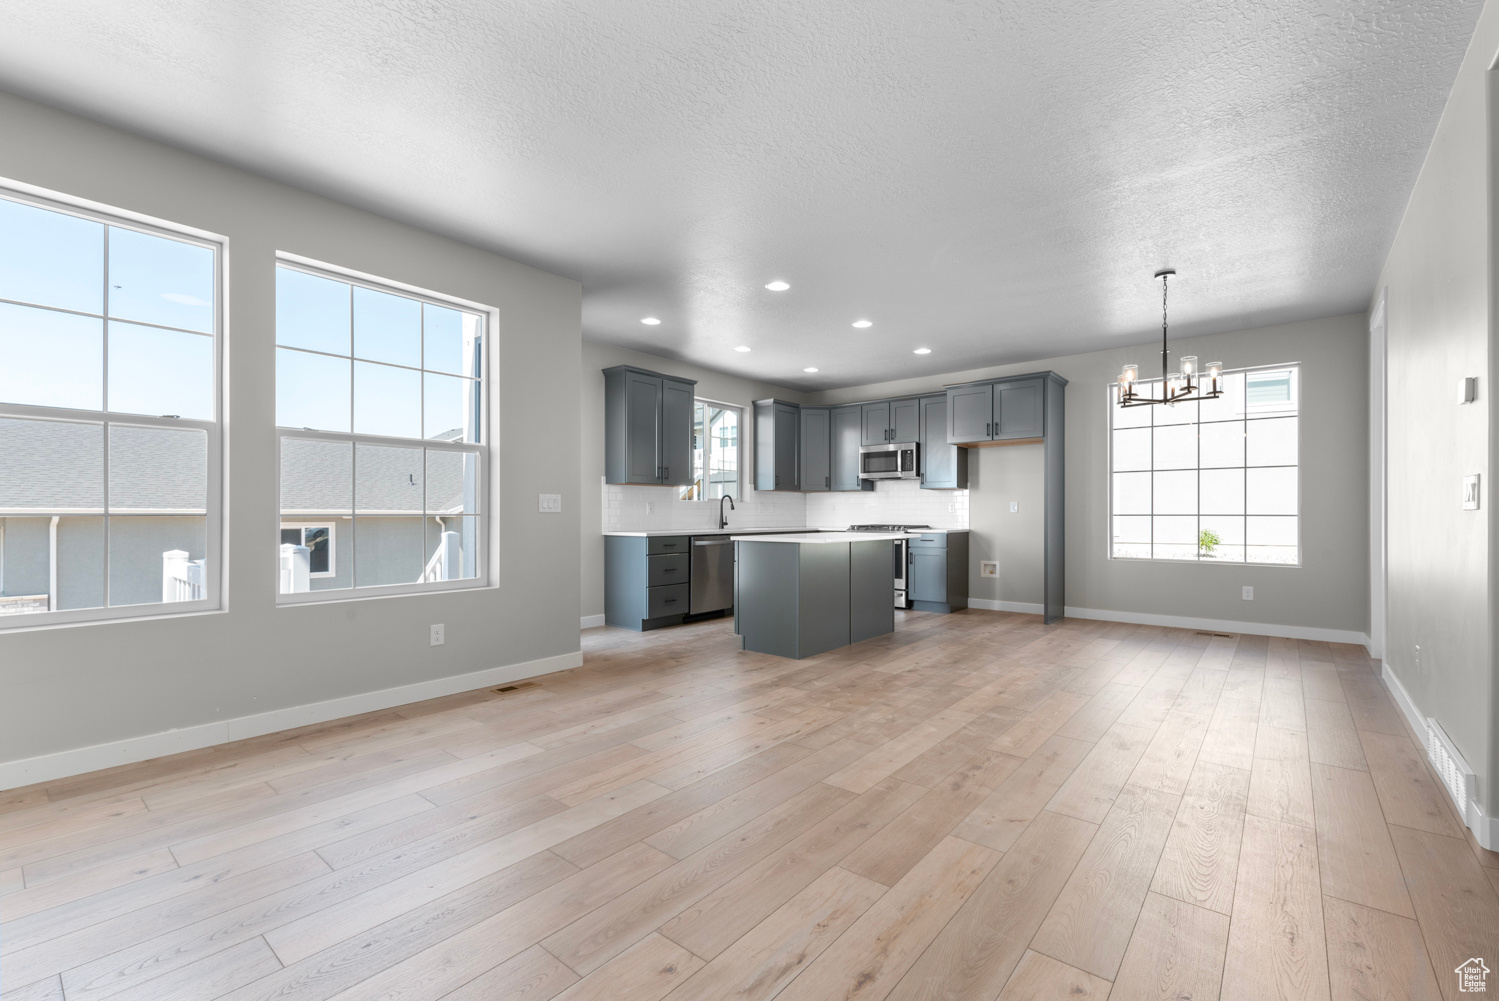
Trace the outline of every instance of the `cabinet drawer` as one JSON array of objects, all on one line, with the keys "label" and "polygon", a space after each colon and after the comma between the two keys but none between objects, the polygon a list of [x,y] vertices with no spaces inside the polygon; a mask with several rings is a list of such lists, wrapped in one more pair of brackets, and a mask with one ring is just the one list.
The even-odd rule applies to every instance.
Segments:
[{"label": "cabinet drawer", "polygon": [[652,619],[675,614],[685,614],[689,611],[690,585],[686,583],[648,587],[648,618]]},{"label": "cabinet drawer", "polygon": [[684,554],[690,552],[690,540],[688,536],[674,536],[670,537],[648,537],[648,555],[654,555],[676,553]]},{"label": "cabinet drawer", "polygon": [[909,540],[910,547],[914,549],[947,549],[947,535],[943,533],[922,534],[920,538],[913,538]]},{"label": "cabinet drawer", "polygon": [[677,554],[656,555],[648,557],[648,584],[652,587],[687,583],[689,579],[689,556],[686,552]]}]

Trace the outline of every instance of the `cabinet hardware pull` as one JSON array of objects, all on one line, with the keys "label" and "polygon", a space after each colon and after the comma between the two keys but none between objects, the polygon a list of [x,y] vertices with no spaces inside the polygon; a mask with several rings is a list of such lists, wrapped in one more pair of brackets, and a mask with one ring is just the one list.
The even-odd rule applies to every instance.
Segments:
[{"label": "cabinet hardware pull", "polygon": [[670,604],[677,603],[679,599],[673,598],[671,599],[667,599],[662,603],[666,604]]}]

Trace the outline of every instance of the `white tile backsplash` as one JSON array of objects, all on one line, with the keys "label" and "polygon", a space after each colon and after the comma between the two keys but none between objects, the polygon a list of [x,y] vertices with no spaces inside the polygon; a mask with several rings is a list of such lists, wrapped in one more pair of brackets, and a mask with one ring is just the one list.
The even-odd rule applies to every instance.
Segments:
[{"label": "white tile backsplash", "polygon": [[922,524],[937,528],[964,529],[969,527],[969,490],[929,490],[920,488],[919,481],[909,480],[876,481],[874,491],[815,493],[805,495],[807,524],[811,527],[844,527],[848,525],[872,523]]},{"label": "white tile backsplash", "polygon": [[[805,493],[745,491],[745,497],[736,499],[736,509],[728,513],[731,528],[787,527],[845,527],[851,524],[872,523],[922,524],[942,528],[965,529],[969,527],[969,498],[967,490],[922,490],[917,481],[879,481],[872,492]],[[681,501],[679,487],[608,485],[601,476],[603,531],[693,530],[717,527],[718,502]]]},{"label": "white tile backsplash", "polygon": [[[682,488],[607,484],[601,476],[603,495],[603,531],[687,530],[717,528],[720,502],[686,501],[678,499]],[[735,499],[735,509],[727,512],[730,526],[742,528],[778,527],[800,527],[806,525],[806,494],[746,490],[744,497]]]}]

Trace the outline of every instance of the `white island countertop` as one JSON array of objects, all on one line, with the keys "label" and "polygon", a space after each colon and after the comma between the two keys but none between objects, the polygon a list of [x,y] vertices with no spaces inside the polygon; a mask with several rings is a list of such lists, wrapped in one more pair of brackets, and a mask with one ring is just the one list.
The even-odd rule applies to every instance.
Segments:
[{"label": "white island countertop", "polygon": [[772,542],[803,544],[829,544],[874,541],[891,541],[900,539],[919,538],[919,533],[839,532],[829,532],[825,531],[805,534],[771,534],[737,535],[731,537],[731,541]]},{"label": "white island countertop", "polygon": [[698,528],[664,529],[633,531],[606,531],[601,534],[606,536],[629,537],[648,537],[727,535],[753,533],[758,534],[762,533],[777,534],[804,532],[819,532],[817,528],[787,526],[764,528]]}]

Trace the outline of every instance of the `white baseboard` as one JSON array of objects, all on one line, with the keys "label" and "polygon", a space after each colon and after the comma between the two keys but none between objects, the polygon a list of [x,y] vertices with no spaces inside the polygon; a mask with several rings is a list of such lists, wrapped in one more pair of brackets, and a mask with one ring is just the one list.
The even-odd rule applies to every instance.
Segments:
[{"label": "white baseboard", "polygon": [[0,791],[289,729],[390,708],[582,666],[582,651],[575,652],[328,700],[22,759],[0,763]]},{"label": "white baseboard", "polygon": [[[1454,802],[1464,822],[1470,829],[1481,846],[1490,850],[1499,851],[1499,819],[1485,814],[1477,801],[1471,799],[1466,804]],[[1401,682],[1388,665],[1383,663],[1381,677],[1407,722],[1419,737],[1427,733],[1426,717],[1420,711]],[[1445,784],[1438,781],[1440,786],[1451,795]]]},{"label": "white baseboard", "polygon": [[1039,603],[1019,602],[999,600],[969,598],[968,603],[969,607],[986,610],[1002,611],[1029,614],[1043,614],[1044,606]]},{"label": "white baseboard", "polygon": [[1370,639],[1365,633],[1327,628],[1213,619],[1123,611],[1091,609],[1067,606],[1064,614],[1068,617],[1218,632],[1225,632],[1359,645],[1367,648]]},{"label": "white baseboard", "polygon": [[580,617],[580,630],[588,629],[605,625],[605,614],[597,614],[595,615],[586,615]]}]

